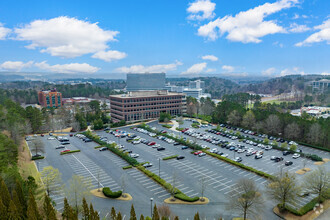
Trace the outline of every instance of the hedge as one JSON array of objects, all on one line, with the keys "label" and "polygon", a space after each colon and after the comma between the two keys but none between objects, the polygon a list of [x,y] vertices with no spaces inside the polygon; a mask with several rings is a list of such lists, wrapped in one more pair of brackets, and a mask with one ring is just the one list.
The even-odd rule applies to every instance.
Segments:
[{"label": "hedge", "polygon": [[105,147],[101,145],[102,146],[97,146],[93,148],[95,149],[99,149],[97,148]]},{"label": "hedge", "polygon": [[199,128],[199,125],[201,124],[197,123],[193,123],[192,122],[191,127],[195,128]]},{"label": "hedge", "polygon": [[73,153],[80,152],[80,150],[72,150],[74,151],[61,152],[60,155],[69,154]]},{"label": "hedge", "polygon": [[40,156],[36,157],[32,156],[31,160],[35,160],[44,159],[44,156]]},{"label": "hedge", "polygon": [[185,128],[181,128],[177,127],[176,130],[181,131]]},{"label": "hedge", "polygon": [[132,165],[127,165],[129,166],[125,166],[121,168],[123,169],[126,170],[124,169],[129,169],[133,167]]},{"label": "hedge", "polygon": [[176,158],[178,155],[173,155],[171,156],[165,157],[161,160],[167,160]]},{"label": "hedge", "polygon": [[109,187],[104,187],[102,190],[103,194],[107,197],[112,198],[118,198],[122,195],[122,191],[112,192]]},{"label": "hedge", "polygon": [[172,128],[172,125],[169,125],[165,124],[161,126],[167,128]]},{"label": "hedge", "polygon": [[182,193],[178,193],[174,195],[175,198],[185,201],[190,202],[194,202],[199,200],[199,197],[194,197],[192,198]]},{"label": "hedge", "polygon": [[255,169],[253,168],[232,160],[214,153],[209,153],[211,152],[207,151],[204,150],[205,153],[216,158],[232,164],[237,166],[241,168],[255,173],[260,176],[271,179],[273,179],[276,177],[274,176],[269,174]]},{"label": "hedge", "polygon": [[[173,186],[169,183],[168,183],[157,175],[146,169],[142,166],[138,166],[137,168],[155,181],[164,187],[168,192],[172,192],[173,188]],[[198,198],[200,197],[194,197],[192,198],[186,195],[176,188],[174,188],[174,197],[181,200],[189,202],[194,202],[200,199]]]},{"label": "hedge", "polygon": [[[313,210],[313,209],[318,202],[319,204],[318,198],[315,198],[313,199],[309,202],[299,209],[298,210],[288,205],[285,206],[285,209],[290,212],[298,216],[302,216],[306,214],[308,212],[312,210]],[[322,203],[326,200],[323,198],[321,198],[321,203]]]},{"label": "hedge", "polygon": [[106,142],[102,141],[100,141],[99,137],[92,134],[90,133],[92,132],[83,132],[83,134],[87,137],[91,139],[97,143],[106,147],[111,151],[123,159],[127,161],[130,165],[135,166],[139,164],[136,159],[133,158],[128,155],[129,154],[124,153],[120,150],[115,147],[116,145],[115,143],[111,144],[107,144]]}]

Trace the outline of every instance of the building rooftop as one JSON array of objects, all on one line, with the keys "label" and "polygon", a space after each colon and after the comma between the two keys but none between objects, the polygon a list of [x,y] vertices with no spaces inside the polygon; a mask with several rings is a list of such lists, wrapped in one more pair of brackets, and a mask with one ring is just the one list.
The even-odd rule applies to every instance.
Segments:
[{"label": "building rooftop", "polygon": [[133,91],[126,93],[128,94],[111,95],[110,96],[110,97],[125,98],[133,98],[144,97],[157,96],[161,96],[178,95],[182,95],[182,93],[170,92],[169,92],[166,90],[156,90],[152,91]]}]

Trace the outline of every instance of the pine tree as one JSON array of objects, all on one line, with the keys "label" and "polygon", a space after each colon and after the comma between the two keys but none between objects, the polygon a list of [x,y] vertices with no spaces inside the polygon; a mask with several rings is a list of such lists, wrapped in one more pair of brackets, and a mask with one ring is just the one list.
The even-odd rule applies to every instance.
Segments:
[{"label": "pine tree", "polygon": [[70,210],[71,212],[70,208],[70,205],[68,203],[67,198],[64,198],[64,205],[62,215],[63,220],[68,220],[70,215]]},{"label": "pine tree", "polygon": [[12,199],[14,204],[15,204],[18,214],[21,217],[19,218],[23,218],[24,217],[23,212],[23,208],[20,201],[17,193],[15,189],[12,192]]},{"label": "pine tree", "polygon": [[175,216],[174,220],[179,220],[179,217],[177,216]]},{"label": "pine tree", "polygon": [[143,213],[142,215],[141,213],[140,220],[144,220],[144,218]]},{"label": "pine tree", "polygon": [[82,205],[83,210],[82,217],[83,220],[88,220],[90,217],[91,213],[90,213],[88,205],[85,198],[83,198]]},{"label": "pine tree", "polygon": [[116,212],[114,208],[114,207],[111,208],[110,219],[112,220],[116,220]]},{"label": "pine tree", "polygon": [[122,216],[120,212],[121,211],[119,211],[116,218],[118,220],[122,220]]},{"label": "pine tree", "polygon": [[7,219],[7,210],[5,206],[2,201],[1,196],[0,198],[0,219],[3,220]]},{"label": "pine tree", "polygon": [[157,208],[156,203],[154,206],[152,220],[160,220],[159,214]]},{"label": "pine tree", "polygon": [[194,220],[200,220],[199,213],[197,212],[194,217]]},{"label": "pine tree", "polygon": [[42,220],[42,219],[38,210],[34,195],[33,194],[32,190],[29,190],[29,198],[27,210],[27,216],[29,220],[35,220],[33,219],[41,220]]},{"label": "pine tree", "polygon": [[9,208],[7,214],[7,219],[10,220],[19,220],[20,218],[20,217],[17,210],[15,205],[13,201],[11,199],[9,203]]},{"label": "pine tree", "polygon": [[8,189],[4,181],[2,179],[1,181],[0,190],[2,201],[6,208],[7,209],[9,208],[9,204],[11,199],[10,196]]},{"label": "pine tree", "polygon": [[27,206],[27,202],[23,192],[22,185],[20,181],[18,180],[16,180],[16,185],[15,189],[18,196],[20,202],[23,209],[23,215],[26,216]]},{"label": "pine tree", "polygon": [[46,219],[47,220],[56,220],[56,213],[54,208],[51,203],[51,200],[48,195],[45,194],[43,209],[44,211],[44,216]]},{"label": "pine tree", "polygon": [[136,214],[135,211],[133,204],[132,203],[130,214],[130,220],[137,220]]}]

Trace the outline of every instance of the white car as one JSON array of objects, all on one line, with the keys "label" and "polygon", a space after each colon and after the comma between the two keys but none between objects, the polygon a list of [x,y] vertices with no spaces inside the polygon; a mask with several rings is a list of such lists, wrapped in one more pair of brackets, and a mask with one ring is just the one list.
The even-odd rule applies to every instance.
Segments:
[{"label": "white car", "polygon": [[200,157],[205,156],[207,154],[205,153],[201,153],[197,155]]},{"label": "white car", "polygon": [[139,156],[139,154],[132,153],[131,152],[130,157],[134,158],[138,158]]},{"label": "white car", "polygon": [[294,154],[293,154],[292,158],[295,159],[299,158],[300,156],[301,155],[296,153]]},{"label": "white car", "polygon": [[217,151],[217,148],[214,148],[210,150],[210,153],[217,153],[218,149]]},{"label": "white car", "polygon": [[46,138],[49,140],[55,140],[55,137],[51,136],[51,137]]},{"label": "white car", "polygon": [[226,157],[227,159],[228,155],[229,154],[223,154],[220,156],[225,157]]},{"label": "white car", "polygon": [[272,156],[271,155],[270,160],[274,160],[278,157],[276,156]]}]

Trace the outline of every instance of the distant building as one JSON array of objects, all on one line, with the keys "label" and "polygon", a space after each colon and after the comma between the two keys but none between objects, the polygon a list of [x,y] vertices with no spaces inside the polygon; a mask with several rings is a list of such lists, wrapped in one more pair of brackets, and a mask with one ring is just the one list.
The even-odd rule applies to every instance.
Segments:
[{"label": "distant building", "polygon": [[128,94],[114,95],[110,95],[110,106],[111,118],[114,122],[118,122],[122,120],[129,122],[158,118],[161,112],[166,112],[172,115],[183,115],[186,111],[186,98],[184,94],[180,93],[169,92],[166,90],[159,90],[157,91],[138,91],[128,92]]},{"label": "distant building", "polygon": [[200,80],[195,80],[197,81],[190,81],[189,84],[189,89],[202,89],[202,91],[205,87],[205,82]]},{"label": "distant building", "polygon": [[38,94],[38,103],[43,107],[51,108],[52,107],[56,107],[54,108],[61,107],[62,105],[62,95],[59,91],[58,93],[55,88],[54,89],[45,91],[39,91]]},{"label": "distant building", "polygon": [[330,113],[330,107],[313,106],[309,106],[307,107],[303,107],[300,109],[293,110],[291,111],[291,115],[298,116],[300,117],[302,114],[304,112],[311,116],[319,118],[320,117],[326,118],[329,117]]},{"label": "distant building", "polygon": [[195,80],[197,81],[190,81],[188,87],[179,86],[167,84],[166,87],[167,90],[173,92],[177,92],[187,94],[185,95],[193,97],[195,98],[199,100],[199,99],[203,98],[207,98],[207,97],[211,98],[211,95],[207,93],[204,93],[205,83],[206,82],[199,80]]},{"label": "distant building", "polygon": [[90,103],[90,102],[95,99],[93,99],[85,97],[74,97],[70,98],[63,98],[62,100],[62,104],[65,105],[81,104],[85,104]]},{"label": "distant building", "polygon": [[165,88],[165,73],[128,73],[127,76],[127,80],[126,84],[127,84],[126,90],[129,91],[138,91],[159,90],[164,90]]},{"label": "distant building", "polygon": [[323,79],[318,81],[314,81],[310,82],[312,83],[312,88],[313,92],[316,91],[316,92],[320,92],[322,93],[327,91],[330,87],[330,80],[326,79]]}]

